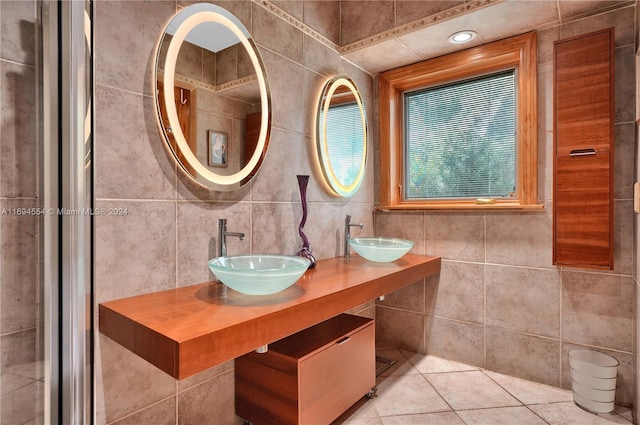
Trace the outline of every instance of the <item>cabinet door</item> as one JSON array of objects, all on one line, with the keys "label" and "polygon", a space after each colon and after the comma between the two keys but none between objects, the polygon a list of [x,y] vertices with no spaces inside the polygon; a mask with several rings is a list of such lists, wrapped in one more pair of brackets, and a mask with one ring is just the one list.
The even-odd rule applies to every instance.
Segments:
[{"label": "cabinet door", "polygon": [[570,156],[556,156],[556,165],[554,199],[554,264],[560,265],[584,267],[611,268],[613,263],[612,232],[611,169],[610,152],[598,152],[592,155]]},{"label": "cabinet door", "polygon": [[346,337],[316,354],[300,362],[300,424],[329,424],[375,386],[375,343],[374,328],[373,323],[368,326]]},{"label": "cabinet door", "polygon": [[613,29],[606,30],[556,42],[554,46],[555,52],[554,72],[555,86],[555,102],[554,115],[556,146],[556,155],[569,155],[572,150],[591,150],[596,151],[609,150],[613,137],[613,71],[614,40]]}]

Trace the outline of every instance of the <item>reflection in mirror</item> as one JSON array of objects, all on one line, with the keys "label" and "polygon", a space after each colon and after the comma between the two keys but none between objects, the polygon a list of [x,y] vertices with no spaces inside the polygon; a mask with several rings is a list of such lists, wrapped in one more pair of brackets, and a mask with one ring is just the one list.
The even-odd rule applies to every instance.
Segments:
[{"label": "reflection in mirror", "polygon": [[159,122],[168,145],[183,170],[198,183],[217,190],[233,190],[245,184],[257,173],[267,149],[270,127],[270,105],[266,75],[260,56],[248,32],[235,16],[219,6],[201,3],[189,6],[175,16],[165,30],[158,46],[156,62],[156,98]]},{"label": "reflection in mirror", "polygon": [[337,195],[345,197],[352,196],[359,188],[364,178],[367,150],[367,135],[366,116],[361,97],[353,81],[345,75],[337,75],[327,82],[321,95],[318,106],[316,136],[316,145],[323,175],[331,190]]}]

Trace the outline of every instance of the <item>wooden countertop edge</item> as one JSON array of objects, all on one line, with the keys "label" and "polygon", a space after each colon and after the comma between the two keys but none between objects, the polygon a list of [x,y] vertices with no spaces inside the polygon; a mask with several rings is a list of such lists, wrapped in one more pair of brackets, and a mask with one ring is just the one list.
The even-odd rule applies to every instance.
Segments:
[{"label": "wooden countertop edge", "polygon": [[[341,289],[323,296],[279,309],[181,342],[154,330],[110,307],[109,303],[99,305],[99,324],[100,332],[156,366],[176,379],[183,379],[221,363],[234,359],[263,345],[273,342],[335,316],[357,306],[416,282],[426,277],[439,273],[441,261],[439,257],[422,256],[426,261],[387,274],[371,280],[365,283]],[[144,302],[144,296],[137,296],[139,302]]]}]

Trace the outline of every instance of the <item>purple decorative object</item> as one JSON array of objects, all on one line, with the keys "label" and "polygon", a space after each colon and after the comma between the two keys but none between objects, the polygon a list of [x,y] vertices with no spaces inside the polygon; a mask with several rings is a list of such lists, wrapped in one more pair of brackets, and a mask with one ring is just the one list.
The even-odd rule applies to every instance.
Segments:
[{"label": "purple decorative object", "polygon": [[301,199],[303,214],[298,228],[300,237],[302,238],[303,244],[302,248],[295,255],[309,259],[311,263],[309,267],[310,269],[315,267],[317,262],[314,256],[312,255],[310,245],[308,239],[304,233],[303,230],[307,217],[307,210],[306,191],[309,179],[309,175],[297,175],[297,178],[299,186]]}]

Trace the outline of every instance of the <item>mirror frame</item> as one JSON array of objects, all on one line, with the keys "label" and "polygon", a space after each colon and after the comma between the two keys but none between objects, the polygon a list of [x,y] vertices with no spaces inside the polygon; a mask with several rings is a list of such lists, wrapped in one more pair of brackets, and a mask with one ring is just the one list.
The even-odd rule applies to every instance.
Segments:
[{"label": "mirror frame", "polygon": [[[316,116],[316,146],[320,169],[328,186],[335,195],[343,197],[350,197],[356,193],[363,181],[366,167],[367,155],[368,135],[366,113],[360,93],[352,79],[348,76],[344,74],[339,74],[328,80],[323,89],[320,95]],[[343,184],[336,175],[335,170],[331,163],[327,135],[327,119],[332,97],[336,91],[341,86],[347,87],[353,94],[360,111],[363,134],[363,156],[358,173],[354,181],[348,185]]]},{"label": "mirror frame", "polygon": [[[203,185],[202,181],[197,179],[198,174],[207,182],[206,186],[212,189],[226,191],[235,189],[247,183],[258,171],[263,161],[269,141],[271,125],[271,109],[269,88],[265,68],[256,46],[245,27],[232,13],[221,7],[207,3],[198,3],[184,9],[175,15],[165,28],[156,49],[156,66],[154,70],[154,82],[159,81],[158,76],[161,49],[167,30],[175,18],[182,13],[188,13],[189,9],[195,6],[208,9],[195,12],[181,23],[173,35],[168,47],[166,54],[163,72],[163,91],[165,102],[166,114],[176,142],[177,148],[172,147],[160,116],[160,106],[158,89],[154,90],[158,121],[167,146],[182,169],[194,182]],[[180,49],[189,32],[198,25],[207,22],[212,22],[222,25],[233,33],[240,41],[246,50],[255,70],[260,92],[261,106],[261,121],[258,139],[255,150],[248,162],[240,171],[230,175],[220,175],[210,170],[206,165],[202,164],[190,149],[180,125],[175,103],[166,101],[174,98],[175,73],[177,61]],[[183,164],[178,155],[178,151],[184,157],[188,164]],[[188,170],[187,165],[195,170],[195,176]]]}]

